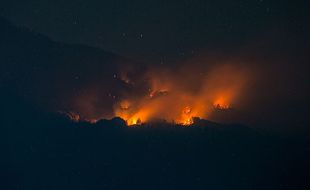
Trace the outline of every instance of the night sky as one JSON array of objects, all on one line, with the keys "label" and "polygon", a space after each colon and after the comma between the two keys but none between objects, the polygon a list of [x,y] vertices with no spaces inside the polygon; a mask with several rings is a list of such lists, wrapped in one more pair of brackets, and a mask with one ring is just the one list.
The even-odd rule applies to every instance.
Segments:
[{"label": "night sky", "polygon": [[[98,47],[108,53],[112,53],[135,62],[135,66],[128,66],[128,61],[114,61],[91,52],[100,51],[66,50],[46,50],[46,54],[52,54],[53,59],[44,60],[44,54],[41,60],[31,56],[33,66],[25,63],[25,72],[21,69],[26,78],[15,79],[14,83],[23,87],[21,94],[37,101],[41,105],[51,104],[58,110],[76,110],[87,116],[105,114],[111,110],[99,110],[103,107],[114,107],[108,102],[118,102],[129,93],[119,84],[114,84],[114,79],[121,79],[122,73],[131,71],[132,80],[141,81],[151,77],[142,74],[155,71],[155,67],[172,70],[173,75],[203,75],[209,72],[205,67],[216,64],[223,65],[227,63],[236,64],[235,69],[241,63],[243,68],[252,70],[250,75],[256,76],[256,81],[250,81],[247,86],[249,93],[245,96],[242,111],[250,115],[234,121],[256,125],[261,123],[265,124],[272,121],[279,125],[289,121],[303,123],[307,114],[307,101],[308,72],[309,31],[308,16],[309,4],[305,1],[222,1],[89,1],[72,1],[35,1],[19,2],[13,1],[1,2],[1,15],[17,27],[23,27],[36,34],[41,34],[56,42],[68,44],[80,44],[92,47]],[[185,74],[176,70],[185,70],[184,65],[190,70],[197,67],[191,74]],[[35,51],[42,48],[38,44],[25,49]],[[302,110],[293,117],[282,117],[292,114],[293,110]],[[140,91],[144,88],[142,83],[131,90]],[[84,99],[82,103],[67,103],[79,98]],[[24,82],[30,80],[28,89],[17,80]],[[67,56],[59,56],[61,51],[66,51]],[[104,97],[108,94],[116,100]],[[48,67],[43,66],[40,62],[44,62]],[[35,55],[29,51],[28,56]],[[43,80],[49,81],[49,86]],[[192,85],[200,83],[193,81]],[[39,80],[41,84],[35,85]],[[40,99],[45,99],[43,104]],[[55,86],[54,90],[50,86]],[[90,96],[86,94],[96,94]],[[44,45],[49,48],[48,44]]]},{"label": "night sky", "polygon": [[118,189],[153,190],[166,189],[259,190],[310,189],[308,177],[310,162],[309,76],[310,46],[310,1],[224,0],[83,0],[47,0],[9,1],[1,0],[0,6],[0,189],[7,190]]},{"label": "night sky", "polygon": [[203,50],[213,51],[217,50],[224,51],[231,51],[252,45],[256,45],[257,41],[275,39],[288,41],[301,34],[305,37],[309,28],[307,16],[309,8],[307,1],[276,1],[258,0],[248,1],[244,0],[232,1],[207,1],[203,0],[191,1],[186,0],[170,1],[146,1],[142,0],[126,1],[119,0],[91,1],[75,1],[71,0],[63,1],[34,1],[0,1],[1,14],[16,24],[24,26],[48,36],[54,40],[69,43],[79,43],[102,48],[108,51],[158,64],[166,60],[182,59]]}]

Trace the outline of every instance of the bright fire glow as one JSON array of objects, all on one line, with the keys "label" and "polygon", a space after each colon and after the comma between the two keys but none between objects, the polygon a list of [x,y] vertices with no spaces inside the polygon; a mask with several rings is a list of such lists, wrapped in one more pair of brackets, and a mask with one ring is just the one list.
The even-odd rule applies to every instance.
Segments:
[{"label": "bright fire glow", "polygon": [[179,75],[169,73],[164,75],[160,75],[156,73],[152,73],[147,76],[151,79],[151,87],[144,96],[130,97],[120,101],[114,109],[115,115],[124,119],[128,125],[134,125],[141,124],[156,118],[164,119],[169,122],[180,124],[185,126],[192,125],[194,117],[205,118],[212,114],[214,109],[221,110],[230,109],[235,100],[238,98],[243,88],[246,75],[239,71],[228,66],[224,66],[208,73],[207,77],[199,80],[200,85],[198,89],[190,90],[193,86],[187,81],[186,77],[182,79],[183,73]]},{"label": "bright fire glow", "polygon": [[83,109],[77,110],[83,117],[93,121],[101,119],[108,119],[114,117],[119,117],[125,120],[128,126],[137,125],[152,121],[161,120],[186,126],[193,124],[193,118],[212,119],[213,114],[219,113],[214,110],[228,110],[237,107],[244,93],[244,89],[249,78],[248,70],[244,69],[240,66],[226,64],[216,65],[205,69],[205,64],[196,65],[188,64],[183,67],[178,69],[149,69],[142,73],[135,74],[133,78],[124,70],[115,76],[120,76],[119,80],[123,82],[126,88],[117,89],[119,90],[117,95],[109,95],[110,100],[113,105],[112,110],[112,114],[107,115],[103,112],[94,116],[94,113],[98,113],[102,108],[92,103],[100,101],[100,93],[94,95],[94,93],[90,94],[89,103],[86,102],[87,98],[81,98],[79,102]]},{"label": "bright fire glow", "polygon": [[231,108],[230,107],[230,105],[228,101],[222,96],[219,97],[219,98],[215,100],[213,104],[214,108],[222,110],[227,109]]}]

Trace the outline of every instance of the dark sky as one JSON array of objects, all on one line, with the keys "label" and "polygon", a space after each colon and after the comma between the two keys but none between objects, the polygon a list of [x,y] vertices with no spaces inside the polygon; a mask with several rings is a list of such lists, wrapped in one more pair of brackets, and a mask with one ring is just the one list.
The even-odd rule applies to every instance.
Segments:
[{"label": "dark sky", "polygon": [[211,50],[220,49],[229,51],[255,42],[271,31],[280,31],[288,35],[300,31],[305,32],[307,21],[306,15],[309,8],[307,1],[291,1],[241,0],[234,1],[228,0],[214,0],[210,1],[202,0],[175,0],[171,1],[161,0],[154,1],[148,0],[92,0],[88,1],[78,0],[33,0],[25,1],[12,0],[0,2],[0,13],[17,25],[22,25],[49,36],[54,40],[72,43],[80,43],[100,47],[106,50],[130,57],[156,63],[168,59],[189,56],[195,52],[207,49]]},{"label": "dark sky", "polygon": [[[111,101],[118,102],[129,91],[136,97],[140,89],[148,89],[143,82],[149,71],[155,72],[156,67],[172,69],[171,76],[176,75],[182,66],[187,66],[193,70],[183,75],[179,71],[180,78],[184,80],[185,75],[197,76],[203,71],[194,65],[199,62],[204,66],[226,63],[226,60],[231,61],[238,70],[241,61],[243,66],[259,72],[257,82],[247,86],[250,90],[250,95],[244,110],[260,120],[282,120],[282,118],[293,118],[290,113],[294,112],[304,119],[308,111],[304,102],[308,101],[307,91],[308,87],[309,40],[309,5],[308,1],[226,0],[209,1],[203,0],[192,1],[188,0],[169,1],[165,0],[152,1],[148,0],[109,0],[104,1],[60,0],[37,0],[21,1],[13,0],[0,2],[0,16],[9,20],[13,25],[22,26],[35,32],[28,33],[23,30],[11,33],[4,30],[2,48],[3,56],[7,65],[3,70],[6,78],[21,88],[21,95],[36,99],[43,99],[53,105],[62,101],[66,103],[81,98],[83,102],[79,109],[84,110],[89,107],[86,99],[96,106],[91,112],[102,114],[98,110],[104,107],[112,108]],[[139,67],[132,66],[122,59],[119,63],[115,64],[114,57],[96,48],[87,48],[83,45],[99,47],[108,52],[115,53],[130,58],[131,61],[150,68],[144,70]],[[131,72],[130,77],[136,81],[141,82],[143,88],[137,85],[132,89],[124,85],[121,72]],[[38,32],[60,43],[56,45],[37,36]],[[66,43],[81,44],[82,46],[61,45]],[[192,87],[199,84],[197,80],[188,86]],[[17,60],[15,65],[11,63],[13,58]],[[25,81],[29,82],[30,87],[26,88]],[[269,117],[264,116],[268,108]],[[13,90],[15,85],[9,85]],[[99,99],[99,103],[92,99]],[[86,98],[85,94],[91,96]]]}]

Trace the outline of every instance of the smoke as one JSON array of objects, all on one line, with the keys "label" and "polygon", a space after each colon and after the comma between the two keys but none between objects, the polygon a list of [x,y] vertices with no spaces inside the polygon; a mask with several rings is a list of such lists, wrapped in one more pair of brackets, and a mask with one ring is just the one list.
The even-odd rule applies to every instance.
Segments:
[{"label": "smoke", "polygon": [[[80,96],[75,100],[75,110],[86,120],[94,121],[99,119],[116,117],[120,117],[127,121],[129,125],[141,123],[159,119],[186,125],[192,123],[193,118],[197,117],[205,119],[210,119],[215,118],[216,113],[223,112],[241,107],[243,97],[247,94],[247,85],[250,85],[252,72],[245,64],[232,59],[228,60],[210,58],[196,59],[187,60],[175,67],[156,66],[152,65],[142,69],[134,65],[124,67],[120,66],[118,72],[113,76],[117,82],[118,86],[112,86],[111,92],[102,91],[100,88],[87,90],[86,95]],[[104,103],[108,99],[110,104]]]},{"label": "smoke", "polygon": [[[53,42],[47,39],[8,26],[3,36],[6,37],[1,58],[2,65],[1,76],[1,89],[4,94],[14,94],[30,105],[45,110],[66,113],[74,120],[85,120],[94,121],[105,118],[121,117],[131,124],[159,119],[185,124],[191,123],[193,116],[220,122],[238,122],[258,126],[298,126],[308,127],[309,119],[309,57],[307,39],[301,30],[287,30],[287,25],[276,27],[262,36],[254,36],[251,40],[235,46],[233,50],[227,50],[226,45],[217,48],[203,47],[191,52],[189,56],[196,56],[186,60],[187,56],[179,56],[180,61],[175,61],[173,56],[164,58],[164,64],[155,65],[156,59],[149,63],[140,63],[132,62],[118,55],[111,54],[99,49],[80,45],[70,45]],[[173,59],[172,63],[166,60]],[[29,42],[25,47],[25,41]]]},{"label": "smoke", "polygon": [[[197,53],[195,57],[173,63],[157,64],[143,64],[131,62],[120,61],[113,65],[114,69],[106,68],[96,69],[91,76],[86,75],[82,78],[88,79],[79,88],[79,92],[68,98],[64,98],[68,105],[65,110],[79,115],[82,120],[95,121],[101,119],[110,119],[114,117],[121,117],[129,124],[148,122],[154,120],[163,119],[169,122],[184,124],[191,124],[194,117],[227,123],[242,123],[254,126],[274,127],[279,128],[294,126],[306,126],[308,119],[308,93],[308,77],[307,68],[308,58],[301,53],[278,49],[279,44],[275,47],[265,43],[250,47],[243,48],[230,53],[216,52],[212,54],[204,52]],[[63,85],[67,88],[71,85]]]}]

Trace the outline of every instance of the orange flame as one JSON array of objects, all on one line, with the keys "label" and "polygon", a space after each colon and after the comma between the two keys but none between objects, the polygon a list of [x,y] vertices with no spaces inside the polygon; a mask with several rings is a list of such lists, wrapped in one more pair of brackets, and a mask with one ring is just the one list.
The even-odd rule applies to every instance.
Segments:
[{"label": "orange flame", "polygon": [[[141,74],[141,81],[132,80],[123,70],[120,75],[123,82],[130,87],[130,91],[120,93],[119,96],[113,99],[113,114],[108,116],[103,115],[98,118],[91,118],[91,120],[104,118],[119,117],[125,120],[129,126],[142,124],[153,120],[160,119],[170,122],[180,124],[186,126],[193,124],[193,118],[212,119],[213,115],[217,113],[215,110],[226,110],[239,105],[238,104],[242,98],[246,84],[249,78],[248,71],[237,65],[222,64],[211,68],[204,69],[205,65],[195,65],[187,64],[186,67],[176,70],[152,69],[152,70]],[[79,110],[80,114],[84,110]],[[84,106],[89,109],[83,109],[88,110],[91,108]]]},{"label": "orange flame", "polygon": [[211,115],[214,109],[222,110],[226,109],[230,109],[235,101],[241,93],[245,83],[246,78],[245,74],[229,66],[222,66],[208,73],[208,77],[200,81],[201,84],[199,88],[194,91],[189,88],[193,87],[187,83],[186,78],[182,78],[183,73],[178,76],[171,74],[162,75],[152,73],[148,76],[151,78],[151,89],[149,89],[149,93],[140,99],[132,98],[128,98],[120,101],[120,103],[115,108],[115,115],[126,120],[128,125],[135,125],[146,122],[155,118],[159,118],[186,126],[193,124],[193,117],[206,118]]}]

